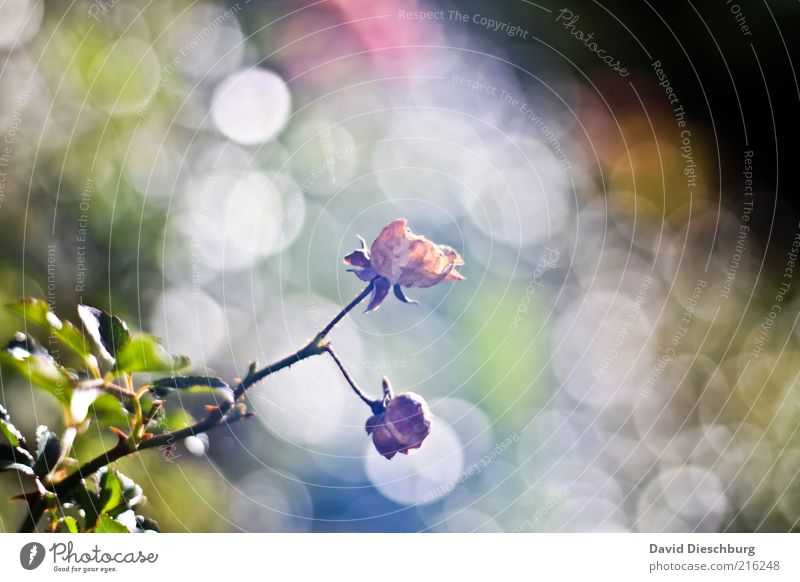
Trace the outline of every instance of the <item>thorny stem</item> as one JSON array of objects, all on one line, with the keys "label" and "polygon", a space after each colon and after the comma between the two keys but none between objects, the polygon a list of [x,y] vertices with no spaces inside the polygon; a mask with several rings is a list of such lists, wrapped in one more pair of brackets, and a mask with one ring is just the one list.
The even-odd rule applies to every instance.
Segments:
[{"label": "thorny stem", "polygon": [[[251,363],[247,374],[236,383],[232,400],[223,402],[204,419],[194,424],[179,430],[160,434],[145,440],[134,446],[121,436],[117,445],[88,462],[53,486],[50,490],[58,497],[67,494],[86,478],[105,466],[132,453],[151,448],[172,447],[174,443],[185,438],[199,434],[226,423],[225,416],[250,387],[272,374],[312,356],[328,353],[333,357],[348,382],[365,402],[372,404],[355,385],[347,372],[330,349],[330,344],[325,338],[339,322],[371,293],[375,283],[374,279],[320,331],[314,337],[311,341],[296,352],[259,370]],[[19,529],[20,534],[34,531],[38,522],[46,508],[45,499],[41,496],[30,501],[28,514]]]}]

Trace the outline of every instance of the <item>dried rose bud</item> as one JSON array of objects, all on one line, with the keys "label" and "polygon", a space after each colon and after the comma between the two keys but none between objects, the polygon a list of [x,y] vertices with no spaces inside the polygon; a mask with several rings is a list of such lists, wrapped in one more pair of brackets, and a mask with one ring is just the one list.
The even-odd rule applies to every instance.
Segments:
[{"label": "dried rose bud", "polygon": [[375,281],[375,287],[367,311],[375,310],[385,298],[392,287],[397,298],[406,303],[416,303],[405,296],[402,287],[430,287],[444,281],[453,281],[464,280],[457,268],[465,263],[460,255],[450,246],[433,243],[424,237],[415,234],[408,228],[406,219],[399,218],[386,225],[368,250],[365,240],[361,239],[362,247],[346,256],[344,262],[356,268],[350,270],[364,281]]},{"label": "dried rose bud", "polygon": [[433,416],[430,411],[424,399],[418,394],[411,392],[406,392],[393,396],[387,380],[383,380],[386,397],[383,411],[370,417],[367,421],[366,426],[367,433],[372,436],[373,442],[379,453],[390,460],[397,452],[407,454],[411,450],[419,448],[430,433]]}]

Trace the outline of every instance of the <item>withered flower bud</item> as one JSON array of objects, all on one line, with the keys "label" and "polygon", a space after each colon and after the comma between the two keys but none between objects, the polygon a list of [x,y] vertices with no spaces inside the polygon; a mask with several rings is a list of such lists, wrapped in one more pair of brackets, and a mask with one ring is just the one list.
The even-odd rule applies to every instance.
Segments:
[{"label": "withered flower bud", "polygon": [[387,379],[384,378],[384,392],[383,411],[372,416],[367,420],[366,427],[367,433],[372,436],[373,442],[379,453],[388,459],[392,459],[397,452],[408,454],[409,451],[420,447],[431,431],[432,415],[425,400],[418,394],[411,392],[405,392],[394,396]]}]

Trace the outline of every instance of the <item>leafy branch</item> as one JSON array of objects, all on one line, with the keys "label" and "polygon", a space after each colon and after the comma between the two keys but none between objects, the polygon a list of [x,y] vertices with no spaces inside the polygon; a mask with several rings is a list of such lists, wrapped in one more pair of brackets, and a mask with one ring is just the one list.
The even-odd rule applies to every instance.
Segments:
[{"label": "leafy branch", "polygon": [[[339,359],[334,353],[327,337],[337,324],[372,292],[375,281],[370,281],[365,288],[305,345],[294,353],[276,362],[259,369],[254,361],[250,364],[247,374],[237,381],[231,395],[212,409],[204,419],[179,430],[153,435],[142,433],[146,426],[145,417],[141,413],[141,397],[147,390],[135,391],[115,385],[107,379],[97,379],[87,382],[85,386],[98,387],[112,393],[130,398],[139,412],[130,436],[117,429],[118,441],[116,445],[80,467],[69,475],[44,487],[39,494],[28,494],[24,496],[28,502],[29,512],[18,531],[23,532],[33,531],[45,510],[58,502],[60,498],[67,497],[88,477],[107,465],[128,455],[152,448],[170,447],[177,441],[206,432],[221,425],[249,416],[245,409],[237,405],[248,389],[268,376],[313,356],[327,354],[331,355],[350,386],[355,390],[357,395],[375,410],[374,406],[381,401],[372,401],[357,387]],[[223,383],[215,383],[216,379],[199,377],[173,377],[164,382],[157,382],[143,387],[148,390],[169,388],[180,389],[193,384],[217,388],[228,386]],[[107,342],[111,337],[101,331],[102,325],[94,329],[97,333],[97,342],[112,359],[117,347],[124,347],[126,342],[121,336],[122,325],[117,331],[116,344]],[[111,317],[91,307],[95,318],[104,318],[118,326]],[[181,382],[182,378],[194,379],[188,382]],[[158,400],[153,406],[160,407]],[[114,326],[108,325],[106,332]]]},{"label": "leafy branch", "polygon": [[[432,416],[423,398],[409,391],[395,395],[387,377],[383,379],[383,396],[373,400],[359,388],[327,338],[338,323],[369,296],[367,312],[377,309],[393,287],[395,296],[404,303],[417,303],[407,298],[400,286],[423,287],[464,279],[456,269],[464,261],[451,247],[435,244],[411,232],[403,218],[387,224],[369,249],[362,238],[362,248],[344,257],[351,269],[367,285],[307,343],[291,355],[259,369],[252,361],[245,376],[230,385],[220,378],[196,375],[178,375],[190,367],[189,358],[168,353],[154,335],[131,331],[121,318],[88,305],[77,306],[82,329],[57,317],[45,300],[30,298],[7,307],[66,346],[81,363],[79,370],[67,368],[30,336],[19,331],[0,353],[0,367],[13,370],[50,393],[63,405],[66,428],[61,438],[46,426],[37,427],[35,449],[29,449],[25,438],[11,422],[11,415],[0,405],[0,434],[8,443],[0,443],[0,472],[12,470],[33,479],[35,490],[17,496],[27,503],[28,512],[18,531],[33,532],[46,511],[51,532],[117,532],[157,530],[155,522],[135,513],[145,498],[140,487],[110,464],[124,457],[157,447],[169,458],[179,441],[252,416],[243,400],[248,389],[268,376],[314,356],[328,354],[358,398],[373,412],[364,426],[379,453],[388,459],[418,448],[430,433]],[[166,397],[174,391],[212,393],[215,404],[206,406],[206,417],[177,429],[158,431],[161,418],[166,418]],[[102,421],[117,437],[117,444],[83,465],[70,456],[76,437],[87,430],[91,417]],[[141,373],[164,375],[139,387],[134,383]]]}]

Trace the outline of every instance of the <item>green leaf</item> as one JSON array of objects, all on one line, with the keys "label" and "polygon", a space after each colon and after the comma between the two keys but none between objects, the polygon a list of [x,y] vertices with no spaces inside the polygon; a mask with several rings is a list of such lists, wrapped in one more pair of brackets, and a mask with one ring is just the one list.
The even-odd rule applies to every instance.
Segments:
[{"label": "green leaf", "polygon": [[8,441],[10,445],[15,446],[24,445],[24,437],[12,423],[0,420],[0,432]]},{"label": "green leaf", "polygon": [[10,416],[5,408],[0,404],[0,432],[9,442],[14,447],[25,444],[25,440],[23,436],[10,421]]},{"label": "green leaf", "polygon": [[116,366],[119,371],[130,372],[175,372],[188,368],[190,364],[189,359],[183,356],[174,356],[168,353],[159,342],[158,338],[150,334],[135,334],[120,352],[118,352]]},{"label": "green leaf", "polygon": [[105,514],[100,516],[95,529],[95,533],[130,533],[127,527],[110,516]]},{"label": "green leaf", "polygon": [[99,513],[105,513],[119,506],[123,501],[122,485],[116,471],[113,468],[105,467],[99,471],[100,476],[99,481],[99,492],[100,498]]},{"label": "green leaf", "polygon": [[141,487],[128,477],[114,468],[110,467],[102,467],[94,478],[97,485],[99,495],[97,499],[96,509],[97,513],[104,514],[115,517],[139,504],[145,499]]},{"label": "green leaf", "polygon": [[36,431],[37,448],[36,459],[33,469],[35,474],[42,477],[50,473],[56,467],[61,455],[61,445],[58,436],[52,432],[44,425],[40,425]]},{"label": "green leaf", "polygon": [[33,338],[21,332],[15,332],[14,336],[6,345],[3,351],[7,353],[14,358],[18,360],[23,360],[30,356],[38,356],[43,358],[52,360],[50,354]]},{"label": "green leaf", "polygon": [[120,400],[111,394],[105,393],[98,396],[90,406],[86,418],[90,421],[95,420],[101,423],[105,426],[115,426],[119,428],[127,429],[130,424],[130,415]]},{"label": "green leaf", "polygon": [[34,472],[32,466],[34,462],[33,458],[28,451],[22,448],[4,444],[0,444],[0,472],[8,470],[16,470],[28,475],[34,476]]},{"label": "green leaf", "polygon": [[142,488],[131,479],[119,471],[116,471],[117,477],[121,485],[125,510],[130,509],[143,502],[145,499]]},{"label": "green leaf", "polygon": [[233,392],[229,385],[219,378],[203,376],[174,376],[160,379],[149,385],[150,390],[158,396],[162,398],[166,397],[169,393],[177,391],[200,392],[211,392],[217,394],[226,401],[233,402]]},{"label": "green leaf", "polygon": [[87,388],[83,387],[79,384],[72,392],[69,412],[72,423],[82,424],[85,421],[92,405],[97,398],[105,393],[99,388]]},{"label": "green leaf", "polygon": [[130,340],[131,335],[125,322],[118,317],[93,307],[82,305],[78,305],[78,313],[86,331],[95,343],[101,355],[110,362],[114,362],[120,351],[124,349]]},{"label": "green leaf", "polygon": [[60,341],[79,355],[84,358],[89,354],[85,339],[80,331],[71,322],[60,320],[50,308],[49,304],[45,300],[34,298],[29,298],[6,305],[10,310],[26,320],[47,330]]},{"label": "green leaf", "polygon": [[52,357],[31,338],[20,332],[16,332],[13,340],[0,352],[0,364],[13,369],[29,380],[33,384],[47,390],[57,397],[61,402],[68,405],[71,397],[72,384],[76,381],[77,377],[58,364]]},{"label": "green leaf", "polygon": [[169,408],[165,411],[165,417],[163,421],[163,425],[167,430],[172,431],[179,430],[196,422],[196,420],[189,412],[184,409],[179,407]]},{"label": "green leaf", "polygon": [[67,516],[59,519],[57,523],[56,530],[57,533],[79,533],[78,525],[76,520],[73,517]]},{"label": "green leaf", "polygon": [[82,483],[69,495],[68,499],[74,500],[79,507],[84,511],[84,529],[89,529],[95,527],[98,517],[98,511],[100,503],[99,495],[94,491],[89,489],[88,484],[90,482],[97,484],[93,475],[92,478]]}]

